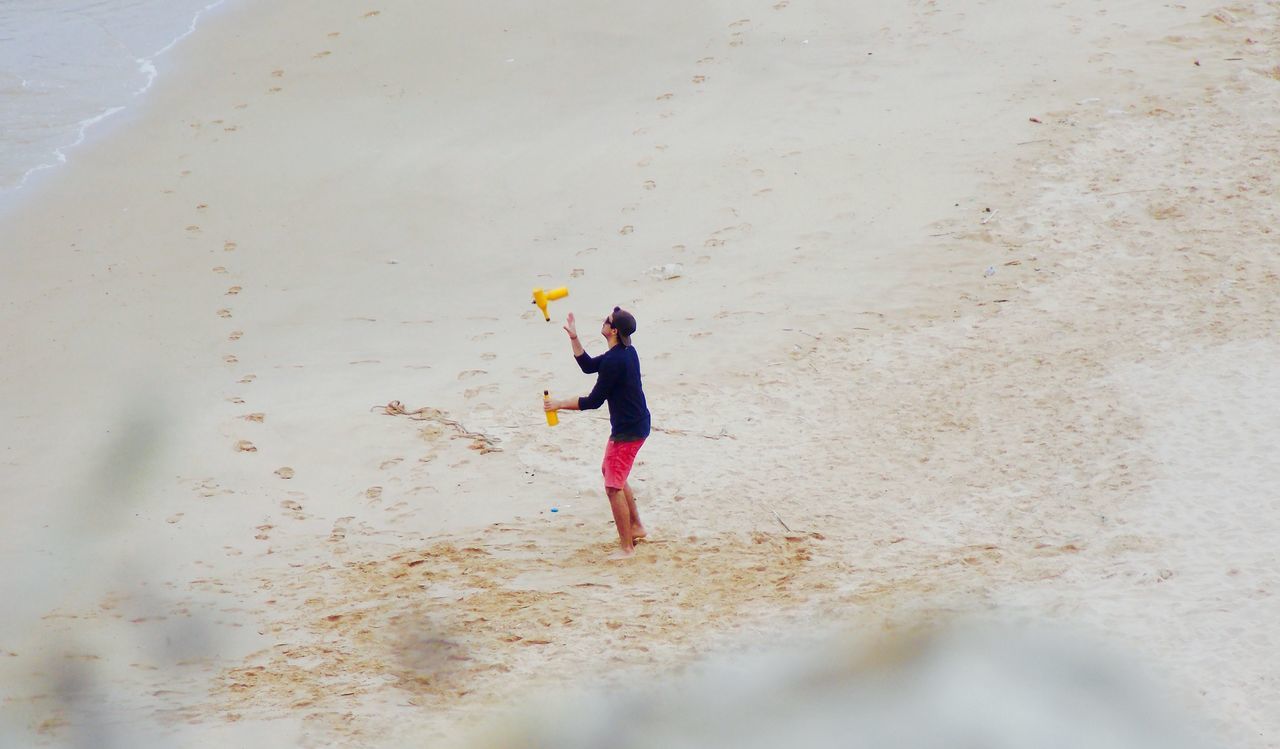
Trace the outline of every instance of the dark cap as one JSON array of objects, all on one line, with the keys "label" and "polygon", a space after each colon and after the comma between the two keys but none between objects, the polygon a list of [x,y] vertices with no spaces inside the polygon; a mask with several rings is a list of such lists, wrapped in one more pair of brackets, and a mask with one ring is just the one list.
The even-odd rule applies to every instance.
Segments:
[{"label": "dark cap", "polygon": [[624,345],[629,346],[631,342],[630,337],[637,329],[636,320],[632,314],[615,306],[611,316],[613,320],[612,326],[618,334],[619,341]]}]

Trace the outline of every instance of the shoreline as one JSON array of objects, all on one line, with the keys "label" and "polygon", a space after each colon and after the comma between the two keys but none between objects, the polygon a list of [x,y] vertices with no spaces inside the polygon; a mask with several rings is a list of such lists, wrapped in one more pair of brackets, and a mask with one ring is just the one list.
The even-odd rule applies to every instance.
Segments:
[{"label": "shoreline", "polygon": [[[1209,11],[1133,10],[1097,17],[1021,18],[1012,2],[978,11],[850,9],[834,20],[795,7],[705,8],[670,33],[662,10],[620,9],[542,19],[513,6],[497,18],[400,8],[352,13],[295,3],[220,14],[179,49],[187,79],[158,82],[134,129],[106,134],[9,225],[25,250],[21,276],[5,280],[5,380],[24,400],[4,403],[8,495],[32,497],[12,521],[34,531],[1,549],[11,568],[41,557],[55,601],[21,600],[54,632],[43,642],[10,621],[5,682],[74,643],[140,730],[208,745],[261,730],[343,745],[396,745],[425,736],[458,741],[463,725],[536,688],[599,682],[603,641],[628,673],[669,673],[737,638],[761,642],[810,617],[870,630],[941,620],[959,610],[1073,623],[1112,635],[1176,675],[1179,695],[1239,741],[1273,727],[1249,678],[1271,614],[1266,536],[1280,514],[1255,511],[1278,481],[1261,448],[1280,428],[1260,405],[1280,397],[1265,381],[1277,309],[1266,200],[1275,183],[1246,145],[1274,142],[1275,110],[1233,114],[1264,79],[1265,49],[1233,69],[1204,53],[1265,36],[1266,9],[1213,22]],[[528,287],[568,283],[572,293],[552,311],[633,308],[655,426],[668,430],[642,453],[636,478],[651,539],[633,566],[604,565],[610,535],[594,472],[602,426],[587,413],[541,426],[540,393],[583,390],[561,332],[527,304]],[[48,696],[6,710],[7,725],[49,725],[52,741],[81,726]],[[111,652],[94,629],[125,641],[189,643],[141,658]],[[1037,46],[1060,51],[1058,67],[1009,69]],[[439,411],[418,422],[377,413],[390,400]],[[1252,603],[1239,615],[1207,610],[1226,590]],[[1234,647],[1208,648],[1215,631],[1240,631]],[[656,279],[646,269],[675,261],[681,277]],[[404,66],[400,51],[427,48],[436,56]],[[1018,20],[1050,26],[1035,45]],[[145,699],[167,672],[173,694]],[[1236,512],[1204,513],[1206,496]],[[1117,43],[1133,27],[1152,36]]]},{"label": "shoreline", "polygon": [[[26,195],[23,191],[31,177],[37,173],[67,165],[69,152],[91,143],[90,132],[99,124],[110,120],[120,113],[128,111],[131,107],[122,104],[112,106],[79,120],[75,125],[74,140],[54,147],[48,156],[52,161],[37,164],[25,170],[15,184],[0,191],[0,218],[19,209]],[[215,0],[195,12],[186,29],[160,48],[146,56],[134,59],[140,73],[146,76],[146,82],[131,95],[135,98],[144,96],[154,83],[159,74],[154,62],[195,32],[202,16],[224,4],[227,0]],[[27,89],[29,81],[23,77],[20,88]],[[128,122],[117,122],[118,127],[128,127]],[[141,100],[131,108],[146,106]],[[172,71],[179,76],[181,71]]]}]

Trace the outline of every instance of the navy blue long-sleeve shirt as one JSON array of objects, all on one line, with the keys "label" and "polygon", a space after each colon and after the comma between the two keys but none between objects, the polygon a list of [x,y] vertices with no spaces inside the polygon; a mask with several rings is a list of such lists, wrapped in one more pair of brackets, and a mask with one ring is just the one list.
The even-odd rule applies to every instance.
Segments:
[{"label": "navy blue long-sleeve shirt", "polygon": [[648,438],[650,431],[650,415],[642,388],[639,358],[632,346],[616,345],[598,357],[590,357],[587,353],[574,357],[584,373],[598,373],[596,385],[588,396],[578,398],[579,410],[590,410],[599,408],[606,401],[609,406],[611,429],[611,441],[632,441]]}]

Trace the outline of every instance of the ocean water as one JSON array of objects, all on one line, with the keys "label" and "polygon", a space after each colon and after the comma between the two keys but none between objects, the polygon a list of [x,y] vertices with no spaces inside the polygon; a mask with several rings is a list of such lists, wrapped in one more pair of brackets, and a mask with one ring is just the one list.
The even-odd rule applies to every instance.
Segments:
[{"label": "ocean water", "polygon": [[40,173],[75,159],[75,149],[113,119],[140,103],[158,75],[165,73],[165,54],[194,31],[202,18],[224,4],[226,0],[0,0],[0,210],[16,202],[24,186]]}]

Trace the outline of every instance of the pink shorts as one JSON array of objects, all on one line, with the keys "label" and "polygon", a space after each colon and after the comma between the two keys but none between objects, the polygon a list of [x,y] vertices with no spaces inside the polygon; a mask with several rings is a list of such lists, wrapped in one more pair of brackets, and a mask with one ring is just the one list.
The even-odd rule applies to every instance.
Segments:
[{"label": "pink shorts", "polygon": [[619,442],[611,440],[607,443],[602,465],[605,486],[606,490],[619,490],[624,486],[630,473],[637,454],[644,442],[643,438],[642,440]]}]

